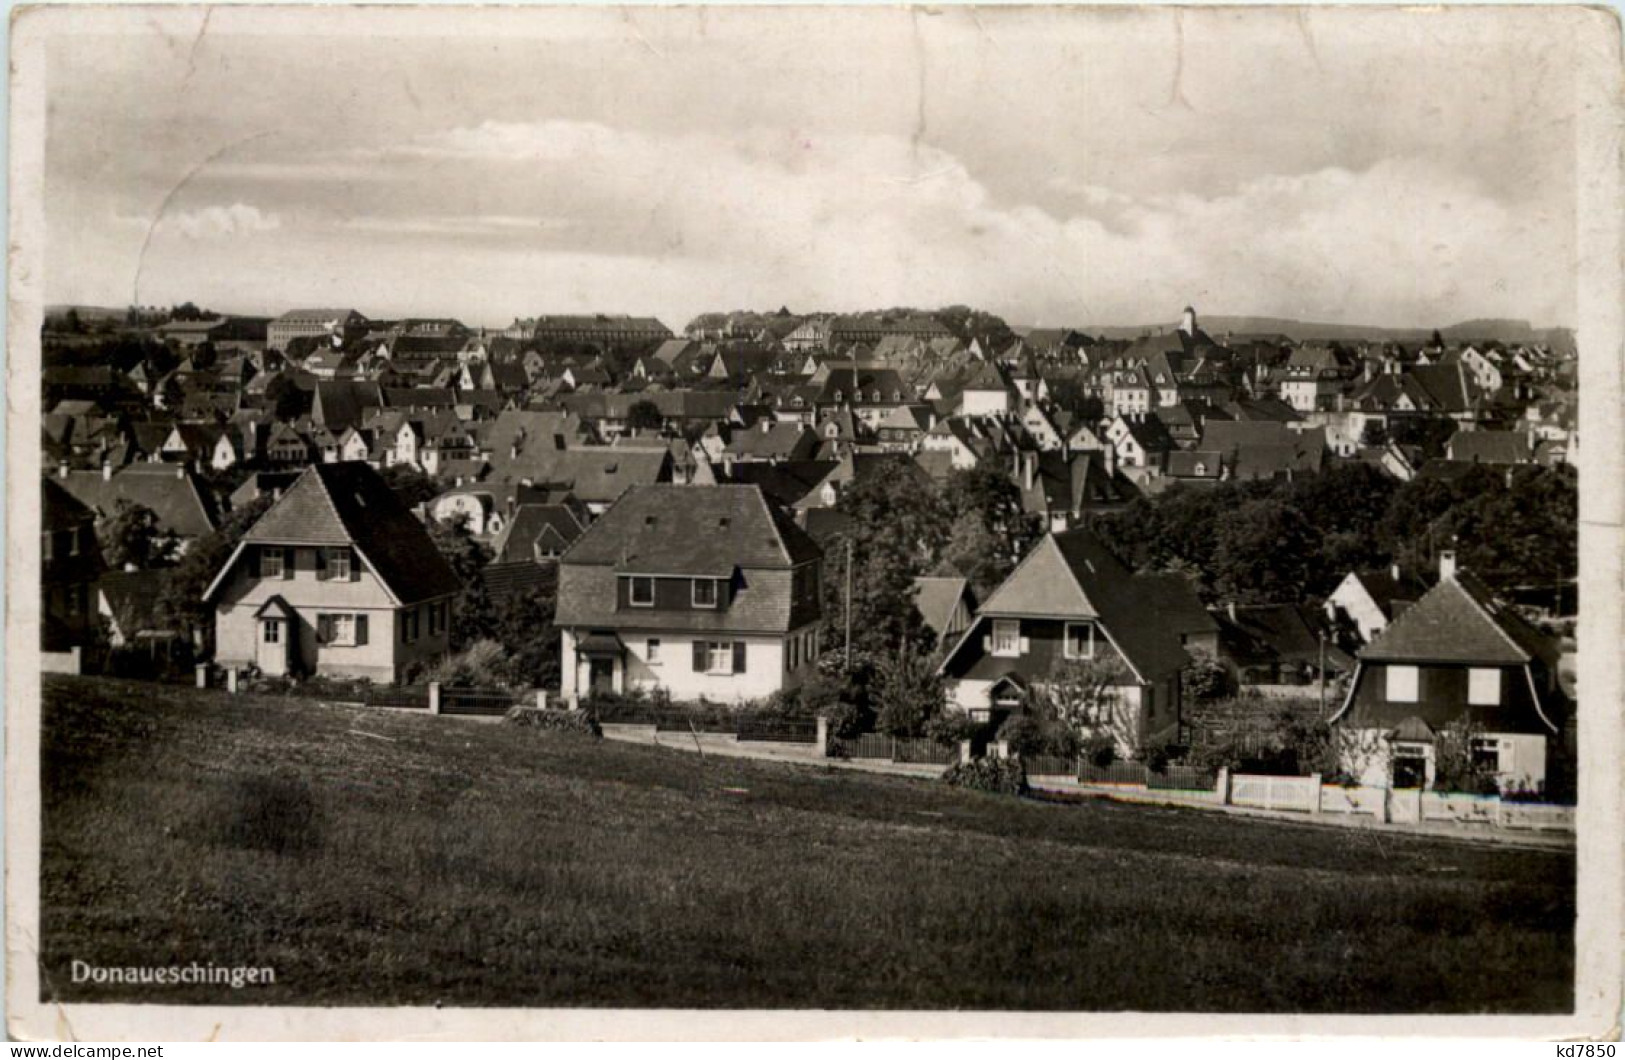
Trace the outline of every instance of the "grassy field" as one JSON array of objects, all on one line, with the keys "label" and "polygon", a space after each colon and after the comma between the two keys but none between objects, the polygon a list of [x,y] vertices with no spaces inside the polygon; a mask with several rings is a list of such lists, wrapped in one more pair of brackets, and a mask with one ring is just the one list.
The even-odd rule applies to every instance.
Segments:
[{"label": "grassy field", "polygon": [[[489,724],[79,678],[46,678],[44,706],[42,940],[46,995],[75,1000],[247,1003],[586,1006],[1435,1012],[1556,1012],[1572,1007],[1573,856],[1105,803],[1064,806],[961,792],[928,782],[711,758]],[[275,986],[244,988],[73,985],[72,960],[103,966],[199,964],[273,966]]]}]

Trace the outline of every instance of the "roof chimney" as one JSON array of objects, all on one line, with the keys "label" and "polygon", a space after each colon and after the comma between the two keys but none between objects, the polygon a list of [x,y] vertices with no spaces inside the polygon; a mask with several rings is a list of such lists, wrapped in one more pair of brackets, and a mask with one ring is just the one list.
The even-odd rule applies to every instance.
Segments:
[{"label": "roof chimney", "polygon": [[1396,562],[1391,564],[1390,572],[1392,580],[1396,583],[1401,582],[1401,572],[1400,565]]},{"label": "roof chimney", "polygon": [[1229,619],[1233,624],[1236,620],[1237,614],[1236,603],[1232,600],[1226,603],[1226,611]]},{"label": "roof chimney", "polygon": [[1026,452],[1021,454],[1023,473],[1023,484],[1025,489],[1029,490],[1033,488],[1036,470],[1037,454],[1033,452]]},{"label": "roof chimney", "polygon": [[1440,580],[1454,580],[1457,568],[1455,549],[1444,549],[1438,553]]},{"label": "roof chimney", "polygon": [[110,480],[112,473],[112,466],[109,461],[104,460],[101,465],[102,477],[104,481]]}]

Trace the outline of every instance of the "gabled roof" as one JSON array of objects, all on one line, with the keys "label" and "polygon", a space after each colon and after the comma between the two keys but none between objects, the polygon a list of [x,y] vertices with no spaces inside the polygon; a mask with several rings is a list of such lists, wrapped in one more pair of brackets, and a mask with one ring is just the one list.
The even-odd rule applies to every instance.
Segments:
[{"label": "gabled roof", "polygon": [[1191,624],[1190,611],[1200,606],[1188,584],[1160,578],[1150,580],[1136,576],[1088,529],[1044,536],[978,611],[978,617],[1034,617],[1096,621],[1142,680],[1154,681],[1181,668],[1188,659],[1179,637],[1181,627]]},{"label": "gabled roof", "polygon": [[193,473],[180,465],[143,463],[126,466],[115,471],[105,480],[100,470],[72,471],[56,480],[80,501],[105,517],[113,514],[120,499],[154,510],[162,527],[182,537],[199,537],[215,529],[216,515],[208,492]]},{"label": "gabled roof", "polygon": [[1447,457],[1454,461],[1500,465],[1531,463],[1533,456],[1527,433],[1519,431],[1489,430],[1456,431],[1446,443]]},{"label": "gabled roof", "polygon": [[[243,544],[268,544],[355,547],[399,604],[407,605],[459,592],[464,587],[423,526],[377,472],[363,461],[316,464],[305,470],[295,482],[244,535]],[[242,550],[241,544],[204,595],[209,599]]]},{"label": "gabled roof", "polygon": [[759,487],[742,485],[693,486],[664,484],[631,488],[584,533],[560,560],[567,565],[610,565],[620,572],[727,576],[736,568],[786,568],[821,557],[821,549],[791,520],[768,502]]},{"label": "gabled roof", "polygon": [[914,579],[914,602],[926,625],[938,635],[939,644],[957,606],[963,599],[968,611],[975,609],[975,602],[968,579],[961,577],[920,576]]},{"label": "gabled roof", "polygon": [[1391,663],[1447,663],[1515,666],[1537,660],[1554,667],[1560,653],[1558,647],[1509,607],[1499,602],[1478,578],[1465,570],[1446,578],[1415,603],[1401,612],[1358,656],[1365,661]]}]

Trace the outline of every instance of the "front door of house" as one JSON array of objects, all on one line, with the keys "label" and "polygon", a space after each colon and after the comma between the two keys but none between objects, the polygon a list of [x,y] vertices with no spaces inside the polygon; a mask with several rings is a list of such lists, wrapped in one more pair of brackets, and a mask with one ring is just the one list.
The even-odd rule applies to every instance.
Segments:
[{"label": "front door of house", "polygon": [[267,617],[260,620],[256,647],[256,665],[263,674],[278,676],[286,674],[288,670],[289,647],[292,637],[290,623],[282,618]]},{"label": "front door of house", "polygon": [[611,694],[614,690],[614,660],[608,657],[596,656],[590,659],[589,690],[591,694]]}]

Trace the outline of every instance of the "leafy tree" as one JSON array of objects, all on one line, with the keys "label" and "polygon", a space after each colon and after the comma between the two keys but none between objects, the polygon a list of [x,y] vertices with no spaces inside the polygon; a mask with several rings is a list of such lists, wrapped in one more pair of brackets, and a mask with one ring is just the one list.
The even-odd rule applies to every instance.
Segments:
[{"label": "leafy tree", "polygon": [[508,595],[493,607],[495,638],[506,651],[506,669],[511,684],[533,688],[557,688],[560,682],[560,639],[553,624],[557,595],[557,566],[549,564],[550,577],[526,592]]},{"label": "leafy tree", "polygon": [[265,495],[229,513],[216,530],[197,539],[165,577],[156,608],[160,620],[165,626],[187,633],[195,642],[213,628],[213,606],[203,603],[203,592],[224,566],[248,530],[272,505],[273,497]]},{"label": "leafy tree", "polygon": [[84,330],[80,315],[76,308],[69,308],[66,312],[63,318],[63,330],[69,333],[77,334]]},{"label": "leafy tree", "polygon": [[167,565],[172,558],[177,543],[174,535],[163,528],[156,512],[147,506],[120,498],[112,515],[98,523],[96,530],[98,542],[104,559],[112,569],[119,570],[129,567],[142,570]]},{"label": "leafy tree", "polygon": [[1181,672],[1181,684],[1187,703],[1203,704],[1210,703],[1232,696],[1236,690],[1234,677],[1230,670],[1211,653],[1206,651],[1189,651],[1190,659]]},{"label": "leafy tree", "polygon": [[658,430],[663,428],[665,420],[658,405],[646,399],[633,403],[628,411],[627,422],[628,428],[634,430]]},{"label": "leafy tree", "polygon": [[1272,499],[1248,501],[1218,517],[1214,535],[1216,542],[1211,565],[1216,586],[1223,596],[1244,603],[1296,602],[1304,598],[1315,569],[1313,565],[1317,542],[1313,526],[1299,509]]},{"label": "leafy tree", "polygon": [[847,525],[826,542],[826,576],[822,579],[824,612],[829,627],[824,642],[832,651],[841,649],[847,626],[847,560],[851,559],[851,626],[854,650],[886,657],[907,641],[929,650],[933,638],[913,602],[914,579],[933,567],[948,535],[947,509],[928,480],[910,473],[906,461],[890,461],[880,464],[875,473],[856,480],[841,497],[838,507],[849,518]]},{"label": "leafy tree", "polygon": [[993,314],[963,305],[952,305],[938,310],[934,315],[954,336],[965,342],[978,338],[997,347],[1005,346],[1015,334],[1003,319]]},{"label": "leafy tree", "polygon": [[950,478],[944,498],[952,523],[943,553],[943,565],[970,579],[979,596],[989,591],[1009,573],[1040,536],[1041,526],[1038,517],[1024,512],[1019,491],[1011,478],[996,469],[982,467],[955,472]]},{"label": "leafy tree", "polygon": [[1098,737],[1108,737],[1117,748],[1131,751],[1138,747],[1138,720],[1120,691],[1130,678],[1128,669],[1114,652],[1087,659],[1058,659],[1045,683],[1035,686],[1031,695],[1031,708],[1041,715],[1055,719],[1084,741]]},{"label": "leafy tree", "polygon": [[450,646],[454,652],[464,650],[476,642],[493,638],[497,629],[497,616],[482,575],[493,554],[490,548],[475,537],[468,528],[466,517],[461,516],[446,522],[430,521],[427,526],[430,536],[466,588],[453,605],[450,627]]},{"label": "leafy tree", "polygon": [[1372,419],[1365,422],[1359,441],[1360,446],[1379,447],[1387,444],[1389,437],[1387,428],[1383,422],[1379,420]]},{"label": "leafy tree", "polygon": [[1463,715],[1446,726],[1436,737],[1434,790],[1444,792],[1460,792],[1474,794],[1492,794],[1498,792],[1498,785],[1493,771],[1478,763],[1474,754],[1474,745],[1484,731],[1469,715]]},{"label": "leafy tree", "polygon": [[877,711],[877,727],[882,731],[898,736],[913,736],[921,734],[930,718],[941,711],[943,704],[943,684],[936,671],[935,658],[928,653],[911,649],[906,645],[893,656],[885,660],[879,668],[874,695]]},{"label": "leafy tree", "polygon": [[379,471],[380,476],[407,507],[415,507],[432,499],[443,492],[441,484],[432,476],[411,464],[394,464]]}]

